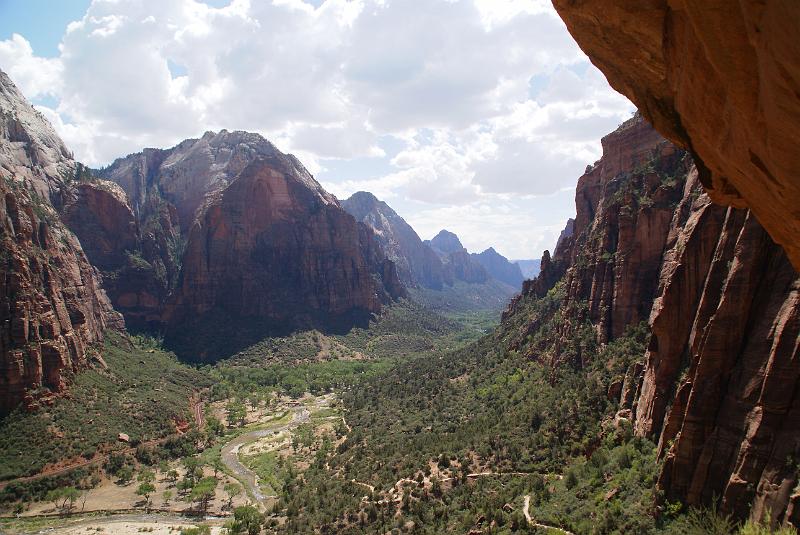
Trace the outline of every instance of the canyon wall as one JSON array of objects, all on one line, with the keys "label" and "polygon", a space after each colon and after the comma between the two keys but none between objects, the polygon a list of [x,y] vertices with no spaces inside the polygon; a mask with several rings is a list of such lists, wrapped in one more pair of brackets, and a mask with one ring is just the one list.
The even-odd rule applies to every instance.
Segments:
[{"label": "canyon wall", "polygon": [[[276,155],[270,159],[258,160],[247,166],[225,190],[209,198],[189,233],[180,284],[168,304],[164,317],[168,340],[182,341],[208,325],[218,324],[218,317],[259,322],[265,333],[290,331],[295,328],[347,329],[354,324],[366,326],[370,315],[392,300],[405,294],[393,263],[384,257],[371,231],[343,210],[335,198],[323,190],[292,157]],[[187,358],[207,360],[216,356],[196,347],[195,353],[185,352]]]},{"label": "canyon wall", "polygon": [[774,240],[784,248],[795,269],[800,269],[800,156],[797,146],[800,130],[800,2],[748,0],[733,3],[722,0],[650,0],[639,2],[621,2],[614,0],[552,0],[555,7],[579,45],[606,76],[611,85],[632,100],[647,119],[669,139],[693,152],[701,182],[713,201],[741,208],[749,207]]},{"label": "canyon wall", "polygon": [[55,206],[60,206],[79,168],[64,145],[44,118],[30,106],[5,73],[0,70],[0,240],[3,246],[0,261],[0,413],[6,413],[22,403],[30,407],[64,391],[71,376],[88,365],[97,353],[93,346],[102,341],[104,330],[109,327],[123,328],[122,318],[113,311],[96,272],[87,259],[78,240],[62,224]]},{"label": "canyon wall", "polygon": [[[782,248],[776,245],[749,210],[720,207],[704,192],[690,155],[663,139],[638,115],[603,140],[604,155],[578,180],[574,234],[560,241],[555,254],[544,253],[540,277],[524,284],[523,295],[542,296],[558,283],[563,284],[565,320],[555,335],[564,343],[576,336],[581,325],[593,325],[597,341],[607,342],[621,336],[627,327],[646,320],[652,332],[647,354],[627,372],[622,388],[615,390],[621,410],[631,415],[636,433],[656,440],[662,465],[658,485],[667,499],[708,506],[716,498],[721,511],[741,518],[750,512],[759,519],[770,513],[773,523],[797,523],[796,465],[800,455],[800,416],[795,395],[798,385],[799,298],[800,280]],[[524,297],[513,302],[505,316],[511,315]]]},{"label": "canyon wall", "polygon": [[395,263],[400,277],[406,285],[420,285],[425,288],[440,289],[447,283],[442,262],[429,246],[424,244],[412,227],[388,205],[368,192],[358,192],[341,202],[342,207],[358,221],[362,222],[371,228],[388,259]]}]

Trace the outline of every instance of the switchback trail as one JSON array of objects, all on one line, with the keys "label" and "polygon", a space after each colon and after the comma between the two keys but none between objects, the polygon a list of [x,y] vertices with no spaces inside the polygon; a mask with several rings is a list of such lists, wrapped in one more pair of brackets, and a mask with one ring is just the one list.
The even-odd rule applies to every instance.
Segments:
[{"label": "switchback trail", "polygon": [[530,507],[530,496],[525,494],[524,499],[523,514],[525,518],[529,525],[534,527],[539,528],[550,530],[555,530],[560,532],[566,535],[576,535],[571,532],[563,529],[559,527],[540,523],[534,521],[530,515],[529,509]]}]

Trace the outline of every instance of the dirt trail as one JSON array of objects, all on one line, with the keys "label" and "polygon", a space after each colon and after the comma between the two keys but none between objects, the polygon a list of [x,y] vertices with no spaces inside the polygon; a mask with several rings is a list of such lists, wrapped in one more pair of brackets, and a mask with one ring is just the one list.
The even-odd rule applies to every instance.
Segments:
[{"label": "dirt trail", "polygon": [[203,401],[199,398],[194,397],[190,399],[190,403],[195,422],[198,429],[203,429],[205,423],[204,410],[204,406]]},{"label": "dirt trail", "polygon": [[259,504],[266,507],[268,499],[276,496],[267,496],[262,493],[258,484],[258,476],[251,470],[239,461],[238,452],[244,446],[261,438],[288,430],[309,421],[310,411],[304,407],[299,407],[292,410],[293,414],[292,420],[288,423],[280,426],[261,429],[243,434],[228,443],[222,448],[221,455],[223,464],[235,474],[237,478],[246,486],[248,491]]},{"label": "dirt trail", "polygon": [[523,514],[525,518],[529,525],[534,527],[539,528],[558,531],[566,535],[576,535],[569,531],[556,526],[539,523],[533,520],[530,514],[530,496],[525,494],[524,499]]}]

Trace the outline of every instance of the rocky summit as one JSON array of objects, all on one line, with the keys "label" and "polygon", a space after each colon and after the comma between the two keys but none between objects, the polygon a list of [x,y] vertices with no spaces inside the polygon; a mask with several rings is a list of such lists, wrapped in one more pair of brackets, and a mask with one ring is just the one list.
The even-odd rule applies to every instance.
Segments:
[{"label": "rocky summit", "polygon": [[385,258],[371,230],[356,221],[340,207],[338,201],[322,189],[294,157],[275,153],[272,158],[253,161],[223,190],[209,197],[189,232],[180,284],[166,308],[164,319],[169,334],[182,338],[201,326],[206,329],[221,317],[259,321],[279,332],[301,327],[346,328],[354,324],[366,325],[369,315],[405,293],[393,263]]},{"label": "rocky summit", "polygon": [[424,244],[412,227],[388,205],[368,192],[357,192],[341,203],[343,208],[357,220],[370,227],[387,257],[394,262],[404,283],[411,285],[418,284],[429,289],[441,289],[447,281],[442,262],[430,247]]}]

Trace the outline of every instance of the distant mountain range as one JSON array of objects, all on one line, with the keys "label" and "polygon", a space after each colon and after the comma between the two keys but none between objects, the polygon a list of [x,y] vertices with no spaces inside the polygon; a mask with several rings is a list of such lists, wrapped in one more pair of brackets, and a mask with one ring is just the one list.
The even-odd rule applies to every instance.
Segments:
[{"label": "distant mountain range", "polygon": [[439,290],[458,281],[470,284],[484,284],[493,279],[507,286],[515,293],[520,289],[524,278],[519,266],[510,262],[491,247],[479,254],[469,253],[456,234],[443,229],[431,240],[422,241],[410,225],[387,204],[368,192],[358,192],[340,203],[355,219],[369,226],[372,230],[385,255],[396,264],[400,277],[407,285]]}]

